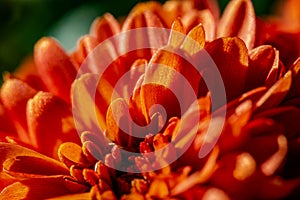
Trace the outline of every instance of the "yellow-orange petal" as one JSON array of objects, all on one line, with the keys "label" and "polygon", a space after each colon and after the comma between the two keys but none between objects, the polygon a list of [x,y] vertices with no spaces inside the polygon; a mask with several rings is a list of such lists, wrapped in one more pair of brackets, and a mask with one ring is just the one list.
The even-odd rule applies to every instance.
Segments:
[{"label": "yellow-orange petal", "polygon": [[49,91],[65,100],[65,101],[70,102],[70,91],[71,85],[75,78],[77,73],[76,70],[69,57],[63,49],[58,42],[51,38],[42,38],[35,44],[34,53],[34,60],[37,67],[38,71]]},{"label": "yellow-orange petal", "polygon": [[185,37],[185,32],[186,32],[184,27],[180,18],[177,18],[173,23],[171,28],[171,32],[169,38],[168,44],[173,47],[179,47],[183,41]]},{"label": "yellow-orange petal", "polygon": [[92,24],[90,29],[90,33],[93,37],[97,38],[98,42],[100,43],[106,39],[120,32],[120,26],[117,20],[111,14],[107,13],[102,16],[103,17],[97,18],[96,18]]},{"label": "yellow-orange petal", "polygon": [[73,165],[78,166],[84,168],[89,166],[90,165],[91,165],[84,155],[80,146],[74,143],[70,142],[66,142],[66,143],[61,144],[58,150],[58,156],[61,162],[63,162],[66,166],[70,168]]},{"label": "yellow-orange petal", "polygon": [[184,40],[182,44],[181,48],[191,55],[191,56],[199,52],[205,45],[205,32],[203,27],[202,24],[198,24],[200,25],[194,27],[193,29],[188,32],[188,34]]},{"label": "yellow-orange petal", "polygon": [[73,194],[60,196],[59,197],[49,198],[46,200],[68,200],[73,199],[71,200],[76,200],[91,199],[91,194],[88,192],[84,193]]},{"label": "yellow-orange petal", "polygon": [[9,79],[4,82],[4,83],[1,89],[0,93],[3,104],[7,110],[14,121],[13,121],[16,128],[19,136],[22,141],[25,142],[29,143],[28,130],[28,128],[26,118],[26,109],[27,101],[34,96],[37,92],[37,91],[24,82],[20,80],[16,79]]},{"label": "yellow-orange petal", "polygon": [[224,84],[227,97],[227,102],[237,97],[242,94],[244,90],[246,77],[248,68],[248,51],[243,41],[236,37],[231,38],[227,38],[223,38],[217,39],[208,44],[205,49],[210,55],[215,63],[218,69],[223,80],[223,84]]},{"label": "yellow-orange petal", "polygon": [[229,37],[236,36],[242,39],[245,43],[248,49],[252,49],[255,43],[256,27],[256,21],[254,9],[251,0],[232,0],[227,6],[223,14],[221,19],[220,19],[217,31],[217,37]]},{"label": "yellow-orange petal", "polygon": [[78,143],[80,142],[79,137],[76,130],[72,116],[71,110],[69,106],[66,102],[59,98],[49,93],[43,92],[39,92],[33,98],[28,101],[27,108],[27,118],[29,134],[33,145],[34,146],[39,149],[39,151],[44,153],[49,156],[57,158],[57,150],[59,145],[64,142],[67,141]]}]

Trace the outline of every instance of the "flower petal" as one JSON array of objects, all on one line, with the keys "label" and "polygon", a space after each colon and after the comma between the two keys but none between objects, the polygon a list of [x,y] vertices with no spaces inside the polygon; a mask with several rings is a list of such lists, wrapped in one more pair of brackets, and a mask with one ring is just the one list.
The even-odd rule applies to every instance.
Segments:
[{"label": "flower petal", "polygon": [[70,142],[66,142],[66,143],[61,144],[58,150],[58,156],[60,160],[61,161],[68,167],[70,168],[73,165],[78,166],[84,168],[89,166],[90,165],[91,165],[84,155],[80,146],[74,143]]},{"label": "flower petal", "polygon": [[[247,73],[248,67],[248,51],[243,41],[235,37],[231,38],[223,38],[217,39],[208,44],[205,48],[212,58],[220,72],[225,88],[228,102],[229,101],[237,97],[243,93],[245,85],[245,81]],[[235,79],[231,78],[235,76]]]},{"label": "flower petal", "polygon": [[18,132],[18,134],[20,138],[23,142],[29,143],[28,129],[27,125],[26,116],[26,109],[27,101],[34,96],[37,92],[37,91],[24,82],[20,80],[16,79],[9,79],[4,82],[4,83],[1,89],[1,98],[3,102],[3,104],[9,113],[12,118]]},{"label": "flower petal", "polygon": [[201,24],[197,26],[196,26],[190,31],[189,32],[187,36],[184,40],[182,44],[181,49],[182,49],[189,53],[191,56],[199,52],[205,45],[205,34],[203,26]]},{"label": "flower petal", "polygon": [[220,19],[217,31],[217,37],[229,37],[236,36],[242,39],[245,43],[248,49],[252,49],[255,43],[256,27],[256,21],[254,9],[251,0],[234,0],[229,2],[223,14],[221,19]]},{"label": "flower petal", "polygon": [[18,145],[5,143],[0,143],[1,156],[0,159],[1,167],[2,165],[4,170],[9,174],[13,175],[23,176],[27,174],[38,175],[51,175],[68,174],[68,171],[64,165],[56,160],[53,159],[29,149],[23,147]]},{"label": "flower petal", "polygon": [[52,177],[37,179],[32,179],[26,180],[19,182],[17,182],[5,188],[0,194],[0,198],[4,200],[15,199],[42,199],[69,194],[76,193],[84,192],[89,188],[86,186],[69,180],[62,176]]},{"label": "flower petal", "polygon": [[84,36],[83,36],[79,41],[77,45],[77,50],[73,53],[72,58],[77,61],[78,66],[75,66],[78,68],[84,61],[88,56],[89,54],[93,52],[93,51],[96,47],[98,44],[98,42],[96,38],[92,36],[88,35]]},{"label": "flower petal", "polygon": [[257,101],[255,106],[256,108],[255,112],[260,112],[260,111],[268,109],[278,105],[284,98],[288,92],[291,86],[292,82],[292,75],[291,71],[288,71],[283,78],[282,78],[273,85],[261,98]]},{"label": "flower petal", "polygon": [[74,66],[71,61],[69,57],[59,44],[54,39],[50,38],[42,38],[35,44],[34,53],[34,60],[37,67],[39,73],[50,92],[60,97],[66,101],[70,103],[70,91],[71,85],[75,78],[77,73]]},{"label": "flower petal", "polygon": [[185,14],[182,18],[182,22],[187,31],[189,31],[194,27],[200,24],[200,22],[203,26],[205,31],[205,37],[206,41],[211,41],[215,39],[216,29],[215,20],[213,17],[212,13],[208,10],[203,10],[199,11],[195,10],[191,10],[191,11]]},{"label": "flower petal", "polygon": [[97,38],[98,42],[99,43],[100,43],[106,39],[120,32],[120,26],[117,20],[111,14],[107,13],[102,16],[104,17],[96,18],[92,24],[90,29],[90,33],[93,37]]},{"label": "flower petal", "polygon": [[250,54],[249,68],[246,79],[246,86],[245,90],[247,91],[254,88],[267,84],[269,84],[265,86],[269,87],[271,86],[276,82],[279,72],[279,52],[276,50],[271,46],[267,45],[263,45],[256,48],[251,51]]},{"label": "flower petal", "polygon": [[287,96],[284,98],[287,100],[291,100],[295,98],[299,98],[300,96],[299,88],[300,86],[300,58],[298,58],[294,63],[291,68],[292,74],[292,82],[291,87],[288,92]]},{"label": "flower petal", "polygon": [[59,144],[63,143],[64,141],[68,141],[78,143],[80,142],[77,134],[69,105],[61,99],[52,95],[52,94],[44,92],[40,92],[28,101],[27,108],[27,114],[28,128],[30,136],[33,146],[34,146],[47,155],[57,158],[57,151]]},{"label": "flower petal", "polygon": [[179,47],[183,41],[185,37],[185,29],[183,25],[181,20],[179,19],[177,19],[173,22],[169,39],[168,44],[173,47]]}]

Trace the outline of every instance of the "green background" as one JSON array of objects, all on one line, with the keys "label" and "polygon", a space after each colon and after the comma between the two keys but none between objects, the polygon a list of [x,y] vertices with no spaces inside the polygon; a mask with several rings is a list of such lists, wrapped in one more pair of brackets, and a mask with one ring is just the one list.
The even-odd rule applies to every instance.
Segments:
[{"label": "green background", "polygon": [[[92,22],[95,17],[100,16],[106,12],[110,12],[116,16],[124,16],[140,0],[112,0],[108,1],[98,0],[66,0],[62,1],[54,0],[0,0],[0,75],[5,71],[13,71],[23,58],[31,54],[35,42],[43,36],[53,36],[57,38],[66,49],[71,49],[76,44],[76,40],[82,35],[87,33]],[[270,13],[274,1],[270,0],[253,0],[253,2],[257,15],[261,16]],[[228,2],[228,0],[218,0],[222,10]]]}]

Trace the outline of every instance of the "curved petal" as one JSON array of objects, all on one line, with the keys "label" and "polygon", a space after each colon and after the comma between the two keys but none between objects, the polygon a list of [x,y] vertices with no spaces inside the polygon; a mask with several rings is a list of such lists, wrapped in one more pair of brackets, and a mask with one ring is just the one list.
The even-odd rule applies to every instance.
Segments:
[{"label": "curved petal", "polygon": [[279,52],[276,50],[271,46],[267,45],[263,45],[251,50],[250,54],[249,67],[249,68],[246,79],[246,86],[245,90],[247,91],[249,90],[257,87],[266,85],[268,87],[272,86],[276,81],[279,73]]}]

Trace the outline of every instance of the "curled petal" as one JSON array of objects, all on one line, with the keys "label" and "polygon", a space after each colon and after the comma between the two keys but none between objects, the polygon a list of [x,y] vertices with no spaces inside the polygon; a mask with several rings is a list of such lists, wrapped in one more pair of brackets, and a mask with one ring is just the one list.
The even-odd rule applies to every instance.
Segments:
[{"label": "curled petal", "polygon": [[68,174],[68,169],[59,162],[55,160],[31,150],[18,145],[5,143],[0,143],[0,149],[2,154],[0,161],[2,167],[3,165],[3,170],[7,173],[14,176],[15,175],[18,177],[24,177],[32,175],[32,177],[42,175],[42,176],[53,175]]},{"label": "curled petal", "polygon": [[57,151],[58,145],[65,141],[71,141],[79,144],[79,139],[74,124],[71,111],[69,106],[66,102],[59,98],[52,95],[52,94],[44,92],[40,92],[28,101],[27,108],[27,114],[28,128],[32,144],[42,152],[50,156],[57,157]]},{"label": "curled petal", "polygon": [[14,199],[44,199],[68,194],[84,192],[88,189],[88,187],[68,179],[63,176],[58,176],[56,177],[48,177],[37,179],[32,179],[26,180],[19,182],[17,182],[3,189],[0,194],[0,198],[5,200]]},{"label": "curled petal", "polygon": [[37,67],[39,73],[43,78],[43,80],[49,90],[49,91],[65,100],[65,101],[70,102],[70,91],[71,85],[75,78],[77,73],[76,70],[69,57],[59,44],[54,39],[50,38],[41,38],[36,44],[34,50],[34,60]]},{"label": "curled petal", "polygon": [[236,36],[242,39],[245,43],[248,49],[252,49],[255,43],[256,27],[255,14],[253,6],[251,0],[232,0],[227,6],[223,14],[221,19],[220,19],[217,31],[217,37],[229,37]]}]

